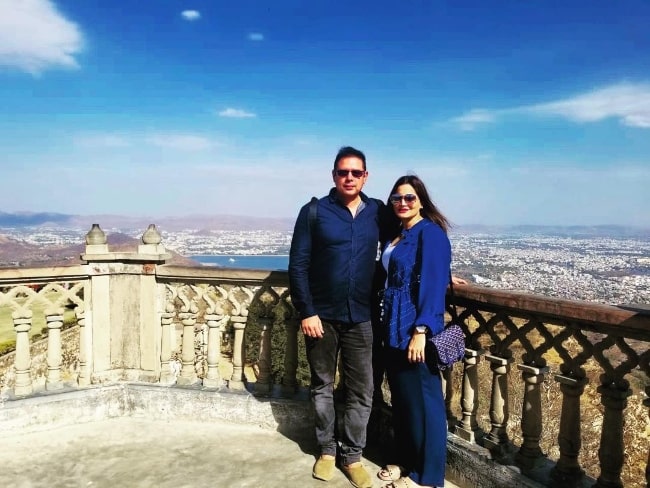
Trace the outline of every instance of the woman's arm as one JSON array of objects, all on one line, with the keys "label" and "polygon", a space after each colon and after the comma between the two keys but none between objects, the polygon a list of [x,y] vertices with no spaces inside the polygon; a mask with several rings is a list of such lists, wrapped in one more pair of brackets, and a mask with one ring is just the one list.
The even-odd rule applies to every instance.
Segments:
[{"label": "woman's arm", "polygon": [[414,326],[426,326],[433,335],[440,332],[444,327],[445,297],[449,279],[451,260],[451,246],[448,237],[438,225],[434,224],[425,227],[420,235],[421,257],[420,283],[417,301],[417,316]]}]

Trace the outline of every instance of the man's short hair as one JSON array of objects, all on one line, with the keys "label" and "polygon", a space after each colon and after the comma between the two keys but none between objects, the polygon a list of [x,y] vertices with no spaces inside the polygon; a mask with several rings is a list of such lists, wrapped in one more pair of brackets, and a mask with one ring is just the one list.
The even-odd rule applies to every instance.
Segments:
[{"label": "man's short hair", "polygon": [[355,157],[361,160],[363,164],[363,170],[366,171],[366,158],[363,152],[353,147],[349,146],[345,146],[340,148],[336,156],[334,163],[334,169],[337,169],[338,162],[342,159],[349,157]]}]

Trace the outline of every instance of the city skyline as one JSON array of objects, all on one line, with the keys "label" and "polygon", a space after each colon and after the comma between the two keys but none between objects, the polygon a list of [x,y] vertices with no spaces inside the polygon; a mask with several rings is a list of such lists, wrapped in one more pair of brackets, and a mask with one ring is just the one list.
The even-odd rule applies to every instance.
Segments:
[{"label": "city skyline", "polygon": [[305,2],[282,0],[267,6],[251,0],[239,2],[143,0],[125,7],[121,2],[57,0],[0,1],[0,144],[3,148],[0,209],[5,212],[29,211],[162,217],[209,213],[291,218],[312,195],[324,195],[331,185],[330,169],[338,147],[350,144],[364,151],[368,158],[368,194],[384,200],[397,175],[414,171],[426,181],[437,204],[454,223],[500,225],[650,225],[650,31],[646,28],[650,4],[640,0],[620,2],[577,0],[568,4],[464,1],[372,2]]},{"label": "city skyline", "polygon": [[[615,304],[650,304],[650,242],[645,235],[626,235],[613,232],[599,234],[567,233],[538,228],[516,231],[512,229],[501,232],[453,232],[450,236],[453,257],[452,266],[455,274],[483,287],[514,290],[550,297]],[[178,253],[171,259],[181,266],[195,265],[286,270],[292,234],[291,230],[213,230],[189,229],[161,232],[162,243],[167,251]],[[46,265],[53,262],[75,264],[79,259],[85,237],[85,230],[64,230],[57,226],[51,227],[0,229],[0,267]],[[134,250],[142,234],[140,229],[106,231],[110,249],[117,244],[123,251],[130,244]]]}]

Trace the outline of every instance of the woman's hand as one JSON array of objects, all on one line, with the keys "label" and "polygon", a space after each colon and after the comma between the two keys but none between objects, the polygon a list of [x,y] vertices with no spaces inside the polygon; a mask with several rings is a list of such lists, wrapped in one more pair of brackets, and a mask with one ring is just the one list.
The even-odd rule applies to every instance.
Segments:
[{"label": "woman's hand", "polygon": [[454,275],[452,275],[451,280],[452,284],[455,285],[462,285],[467,284],[467,281],[464,279]]},{"label": "woman's hand", "polygon": [[417,333],[417,332],[412,335],[407,350],[407,360],[412,363],[425,362],[425,356],[426,333]]}]

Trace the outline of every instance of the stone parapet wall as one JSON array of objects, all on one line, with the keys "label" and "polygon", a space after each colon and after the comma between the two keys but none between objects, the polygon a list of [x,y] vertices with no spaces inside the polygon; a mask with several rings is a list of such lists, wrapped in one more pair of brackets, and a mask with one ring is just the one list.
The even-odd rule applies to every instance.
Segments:
[{"label": "stone parapet wall", "polygon": [[0,402],[0,431],[9,433],[44,430],[67,425],[90,422],[119,417],[142,417],[158,420],[172,421],[178,419],[206,422],[213,420],[224,420],[235,423],[252,424],[264,428],[276,430],[290,436],[309,436],[313,431],[313,422],[310,402],[303,400],[292,400],[273,398],[259,398],[247,392],[209,391],[198,388],[167,387],[154,385],[121,383],[116,385],[69,390],[21,399],[3,398]]}]

